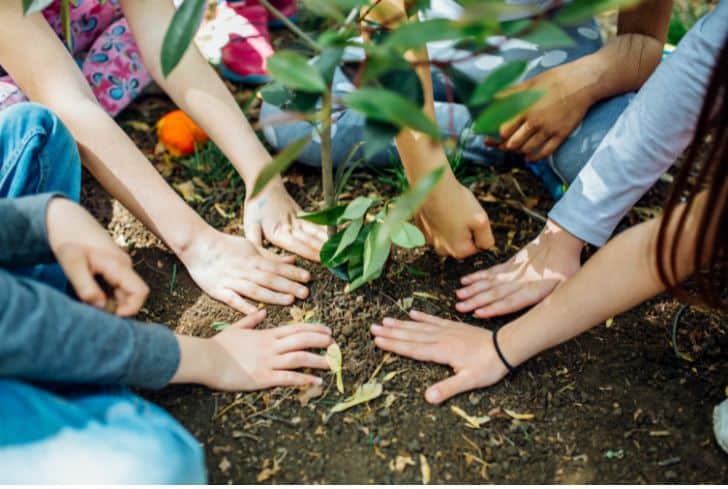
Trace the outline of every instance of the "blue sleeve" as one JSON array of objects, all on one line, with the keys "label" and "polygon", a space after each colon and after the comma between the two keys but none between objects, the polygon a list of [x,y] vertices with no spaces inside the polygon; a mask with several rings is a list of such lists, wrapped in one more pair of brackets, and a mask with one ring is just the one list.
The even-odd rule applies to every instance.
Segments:
[{"label": "blue sleeve", "polygon": [[0,199],[0,267],[14,268],[43,263],[49,263],[55,260],[48,242],[46,220],[46,209],[51,199],[61,195],[48,193],[12,199]]},{"label": "blue sleeve", "polygon": [[161,325],[143,323],[117,317],[73,300],[52,288],[36,281],[17,277],[0,268],[0,377],[11,377],[33,381],[76,383],[122,384],[146,388],[160,388],[166,385],[177,370],[180,359],[179,345],[172,331]]},{"label": "blue sleeve", "polygon": [[691,142],[712,72],[728,30],[728,0],[722,0],[712,12],[697,22],[680,43],[675,51],[662,62],[615,124],[562,198],[549,213],[549,217],[577,237],[600,247],[606,242],[622,218],[684,151]]}]

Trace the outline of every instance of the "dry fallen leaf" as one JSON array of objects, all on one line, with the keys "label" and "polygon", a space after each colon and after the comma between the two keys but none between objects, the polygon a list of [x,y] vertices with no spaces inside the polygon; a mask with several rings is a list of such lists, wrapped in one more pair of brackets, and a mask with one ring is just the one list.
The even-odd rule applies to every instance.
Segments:
[{"label": "dry fallen leaf", "polygon": [[336,383],[337,389],[340,393],[344,394],[344,389],[342,371],[342,364],[343,362],[340,348],[337,343],[333,343],[327,348],[326,355],[326,360],[331,370],[336,376]]},{"label": "dry fallen leaf", "polygon": [[399,374],[407,370],[408,369],[402,369],[388,373],[383,377],[382,382],[383,383],[385,383],[392,380],[393,379]]},{"label": "dry fallen leaf", "polygon": [[226,473],[228,472],[232,465],[228,459],[227,457],[223,457],[221,461],[218,466],[221,472]]},{"label": "dry fallen leaf", "polygon": [[610,318],[606,320],[605,324],[606,328],[611,328],[613,324],[614,320],[613,318]]},{"label": "dry fallen leaf", "polygon": [[398,455],[393,463],[390,464],[390,469],[396,470],[396,471],[401,473],[405,470],[407,466],[414,466],[415,464],[414,460],[410,456],[406,456]]},{"label": "dry fallen leaf", "polygon": [[422,453],[419,457],[420,462],[420,466],[422,479],[422,484],[425,485],[429,484],[431,479],[431,469],[428,462],[426,458]]},{"label": "dry fallen leaf", "polygon": [[394,393],[389,393],[384,402],[384,407],[386,408],[390,408],[395,401],[396,401],[397,397]]},{"label": "dry fallen leaf", "polygon": [[514,411],[508,409],[504,409],[504,412],[509,416],[514,419],[518,420],[527,421],[534,419],[535,415],[530,413],[518,413]]},{"label": "dry fallen leaf", "polygon": [[176,184],[173,184],[174,188],[181,194],[186,201],[190,202],[194,201],[198,198],[195,187],[194,183],[189,179],[188,181]]},{"label": "dry fallen leaf", "polygon": [[353,396],[348,398],[344,401],[335,405],[331,410],[330,413],[331,414],[347,410],[355,406],[372,400],[380,396],[383,391],[383,385],[377,382],[364,384],[357,389]]},{"label": "dry fallen leaf", "polygon": [[323,387],[318,384],[311,384],[304,390],[299,394],[297,398],[301,405],[301,406],[305,407],[312,399],[319,397],[323,394]]},{"label": "dry fallen leaf", "polygon": [[438,297],[430,293],[426,292],[422,292],[416,291],[418,292],[413,292],[413,296],[420,297],[418,298],[428,299],[436,301],[440,301]]},{"label": "dry fallen leaf", "polygon": [[455,414],[463,418],[466,422],[467,426],[475,429],[479,429],[482,424],[489,422],[491,418],[488,416],[483,416],[477,417],[469,415],[458,406],[452,405],[450,410]]},{"label": "dry fallen leaf", "polygon": [[268,459],[264,460],[263,468],[256,478],[256,482],[263,482],[269,479],[280,471],[280,463],[278,459],[274,458],[272,467],[268,467],[269,463]]},{"label": "dry fallen leaf", "polygon": [[152,129],[150,125],[144,122],[135,120],[131,120],[123,122],[123,124],[128,126],[132,128],[132,129],[136,131],[148,133],[152,131]]}]

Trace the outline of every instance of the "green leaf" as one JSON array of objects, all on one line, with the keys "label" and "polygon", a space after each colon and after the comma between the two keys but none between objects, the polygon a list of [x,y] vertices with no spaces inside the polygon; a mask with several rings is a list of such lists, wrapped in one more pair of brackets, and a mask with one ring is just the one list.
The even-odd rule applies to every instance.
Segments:
[{"label": "green leaf", "polygon": [[214,330],[219,331],[226,329],[231,326],[231,324],[227,322],[213,322],[211,326]]},{"label": "green leaf", "polygon": [[395,228],[391,236],[392,241],[397,245],[404,248],[413,248],[420,247],[425,245],[425,237],[421,231],[415,226],[408,222],[404,222],[397,228]]},{"label": "green leaf", "polygon": [[394,68],[381,74],[377,79],[381,86],[394,92],[402,94],[406,94],[408,99],[418,106],[424,105],[424,95],[420,79],[415,70],[408,63],[403,66]]},{"label": "green leaf", "polygon": [[359,218],[351,221],[351,222],[344,231],[341,239],[334,255],[331,260],[334,261],[338,259],[347,249],[351,245],[355,242],[363,225],[363,218]]},{"label": "green leaf", "polygon": [[176,11],[166,31],[162,45],[161,56],[161,65],[163,74],[166,78],[181,60],[185,52],[191,43],[202,21],[206,7],[206,0],[185,0]]},{"label": "green leaf", "polygon": [[438,141],[440,137],[439,130],[435,122],[425,115],[421,108],[397,93],[386,89],[361,88],[344,96],[343,100],[345,105],[357,111],[374,120],[391,123],[399,127],[408,127],[428,135]]},{"label": "green leaf", "polygon": [[527,63],[525,60],[518,60],[503,64],[491,72],[487,77],[475,90],[469,100],[469,105],[481,105],[490,102],[496,94],[518,79],[526,71]]},{"label": "green leaf", "polygon": [[[339,64],[344,52],[344,48],[340,47],[326,47],[321,53],[313,62],[313,64],[318,70],[328,87],[332,82],[335,71]],[[328,2],[328,0],[321,0]]]},{"label": "green leaf", "polygon": [[342,231],[330,237],[322,247],[320,253],[320,259],[322,264],[330,268],[336,268],[346,262],[348,256],[341,256],[334,258],[339,245],[343,237],[344,231]]},{"label": "green leaf", "polygon": [[517,37],[524,41],[533,43],[544,49],[549,49],[559,47],[571,47],[576,44],[571,37],[561,28],[553,22],[545,20],[540,20],[532,31],[526,34]]},{"label": "green leaf", "polygon": [[448,19],[437,18],[423,21],[415,21],[401,24],[398,28],[389,34],[384,42],[384,46],[402,51],[419,48],[423,46],[428,42],[457,39],[462,37],[461,27],[459,23]]},{"label": "green leaf", "polygon": [[256,180],[252,193],[248,198],[252,198],[259,194],[271,180],[285,171],[295,160],[307,146],[311,140],[311,136],[306,136],[293,142],[282,151],[267,165],[261,171]]},{"label": "green leaf", "polygon": [[519,115],[540,99],[544,92],[540,90],[524,90],[496,100],[485,109],[474,122],[473,131],[478,134],[498,134],[501,125]]},{"label": "green leaf", "polygon": [[379,246],[383,246],[390,240],[390,236],[404,223],[410,220],[425,201],[427,197],[441,179],[446,167],[442,166],[429,172],[408,190],[397,198],[381,224],[380,232],[377,238],[379,241]]},{"label": "green leaf", "polygon": [[316,93],[321,93],[325,91],[327,87],[325,82],[318,70],[307,62],[306,58],[294,52],[284,50],[276,53],[267,59],[267,68],[270,74],[278,81],[284,85],[291,88],[307,92]]},{"label": "green leaf", "polygon": [[470,98],[477,87],[476,82],[470,77],[468,75],[452,66],[445,68],[444,72],[452,83],[454,87],[454,92],[461,100],[466,101]]},{"label": "green leaf", "polygon": [[633,6],[641,2],[639,0],[574,0],[567,4],[557,12],[554,18],[558,23],[566,25],[573,25],[588,19],[599,13],[609,10],[618,9]]},{"label": "green leaf", "polygon": [[381,274],[391,249],[391,241],[388,235],[383,235],[381,223],[374,223],[371,230],[367,236],[364,243],[363,266],[362,274],[350,283],[347,291],[351,292],[357,289],[366,283],[379,277]]},{"label": "green leaf", "polygon": [[355,242],[349,247],[347,252],[348,256],[348,279],[350,282],[361,276],[363,272],[364,252],[364,245],[369,234],[374,224],[372,223],[367,223],[359,233]]},{"label": "green leaf", "polygon": [[318,211],[304,214],[300,214],[296,217],[320,225],[333,226],[337,224],[339,218],[344,212],[347,206],[345,205],[341,205]]},{"label": "green leaf", "polygon": [[339,6],[329,0],[303,0],[305,7],[310,11],[322,17],[332,19],[338,22],[343,22],[345,18]]},{"label": "green leaf", "polygon": [[358,197],[348,204],[343,214],[339,217],[338,224],[346,220],[350,220],[350,221],[363,218],[366,212],[376,200],[368,197]]},{"label": "green leaf", "polygon": [[376,154],[388,148],[401,129],[397,126],[390,123],[378,121],[367,118],[363,129],[364,147],[364,157],[369,159],[373,158]]},{"label": "green leaf", "polygon": [[24,15],[29,15],[40,11],[44,9],[51,4],[54,0],[22,0],[22,6]]}]

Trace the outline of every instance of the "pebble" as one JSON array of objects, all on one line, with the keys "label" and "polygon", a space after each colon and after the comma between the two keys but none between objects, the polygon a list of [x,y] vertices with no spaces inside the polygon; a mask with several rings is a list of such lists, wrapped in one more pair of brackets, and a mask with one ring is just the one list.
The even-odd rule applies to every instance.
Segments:
[{"label": "pebble", "polygon": [[344,337],[348,337],[352,335],[354,331],[354,325],[350,323],[344,325],[341,332]]}]

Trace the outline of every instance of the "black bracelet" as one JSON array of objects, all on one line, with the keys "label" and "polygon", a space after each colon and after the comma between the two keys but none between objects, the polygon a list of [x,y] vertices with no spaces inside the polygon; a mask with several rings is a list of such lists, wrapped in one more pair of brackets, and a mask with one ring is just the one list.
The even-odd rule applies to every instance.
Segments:
[{"label": "black bracelet", "polygon": [[499,346],[497,339],[497,334],[500,328],[501,327],[494,329],[493,333],[492,338],[495,349],[500,359],[504,365],[507,369],[509,374],[513,373],[517,369],[511,365],[507,360],[503,354]]}]

